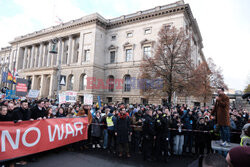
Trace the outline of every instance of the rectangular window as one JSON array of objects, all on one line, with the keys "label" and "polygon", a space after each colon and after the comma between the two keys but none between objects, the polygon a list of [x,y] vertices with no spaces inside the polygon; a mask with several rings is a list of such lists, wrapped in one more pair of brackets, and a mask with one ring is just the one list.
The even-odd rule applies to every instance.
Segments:
[{"label": "rectangular window", "polygon": [[125,61],[128,62],[128,61],[132,61],[132,49],[126,49],[126,57]]},{"label": "rectangular window", "polygon": [[123,98],[123,103],[128,104],[129,104],[129,98]]},{"label": "rectangular window", "polygon": [[112,97],[107,97],[107,99],[108,103],[112,102]]},{"label": "rectangular window", "polygon": [[133,33],[132,32],[128,32],[127,35],[128,39],[129,38],[133,36]]},{"label": "rectangular window", "polygon": [[114,63],[115,61],[115,51],[111,51],[110,54],[110,63]]},{"label": "rectangular window", "polygon": [[111,38],[111,40],[116,40],[116,35],[112,35]]},{"label": "rectangular window", "polygon": [[86,50],[84,50],[84,58],[83,62],[87,62],[90,61],[90,50],[88,49]]},{"label": "rectangular window", "polygon": [[151,56],[151,47],[150,46],[146,46],[142,49],[145,49],[143,50],[144,52],[144,56],[148,57],[149,59]]},{"label": "rectangular window", "polygon": [[151,34],[151,28],[148,28],[144,30],[144,34],[147,35],[147,34]]}]

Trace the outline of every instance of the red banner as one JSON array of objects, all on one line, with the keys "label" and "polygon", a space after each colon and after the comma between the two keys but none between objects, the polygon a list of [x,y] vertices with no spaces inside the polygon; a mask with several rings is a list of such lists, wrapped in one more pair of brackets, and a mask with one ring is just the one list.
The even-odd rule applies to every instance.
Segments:
[{"label": "red banner", "polygon": [[82,117],[78,118],[61,118],[41,120],[29,121],[24,121],[19,123],[9,122],[0,122],[0,161],[19,157],[36,153],[56,148],[65,145],[87,139],[88,120],[87,117]]}]

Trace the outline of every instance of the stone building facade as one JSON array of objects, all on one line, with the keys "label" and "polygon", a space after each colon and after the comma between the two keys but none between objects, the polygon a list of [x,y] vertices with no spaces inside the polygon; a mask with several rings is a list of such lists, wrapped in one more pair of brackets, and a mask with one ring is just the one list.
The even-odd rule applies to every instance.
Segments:
[{"label": "stone building facade", "polygon": [[[58,78],[58,72],[59,66],[61,75],[66,75],[66,86],[61,86],[59,92],[69,90],[76,91],[80,100],[83,100],[85,93],[94,94],[94,102],[99,95],[105,102],[110,101],[114,102],[121,101],[132,103],[140,103],[149,100],[140,95],[140,90],[131,88],[129,80],[140,76],[140,64],[145,54],[152,54],[157,42],[159,30],[164,26],[171,26],[187,28],[193,32],[193,43],[195,50],[192,56],[196,65],[205,60],[202,50],[203,47],[202,40],[198,25],[191,12],[190,6],[182,1],[178,2],[126,15],[111,19],[106,19],[96,13],[65,23],[18,37],[11,41],[12,51],[17,53],[15,65],[20,77],[26,78],[31,80],[31,89],[40,89],[40,96],[52,98],[56,97]],[[106,82],[109,78],[109,83],[105,89],[95,88],[90,88],[86,85],[90,78]],[[51,40],[55,38],[59,39],[56,45],[57,54],[49,54],[52,46]],[[122,89],[117,88],[117,83],[123,79]],[[159,98],[154,103],[161,103],[161,98]],[[10,60],[13,60],[14,56],[12,53]]]}]

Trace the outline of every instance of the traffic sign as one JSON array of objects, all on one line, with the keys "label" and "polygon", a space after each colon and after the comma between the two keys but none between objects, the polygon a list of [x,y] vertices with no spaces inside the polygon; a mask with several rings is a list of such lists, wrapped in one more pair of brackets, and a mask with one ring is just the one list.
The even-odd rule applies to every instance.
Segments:
[{"label": "traffic sign", "polygon": [[60,80],[59,85],[65,86],[66,84],[66,76],[64,75],[60,75]]}]

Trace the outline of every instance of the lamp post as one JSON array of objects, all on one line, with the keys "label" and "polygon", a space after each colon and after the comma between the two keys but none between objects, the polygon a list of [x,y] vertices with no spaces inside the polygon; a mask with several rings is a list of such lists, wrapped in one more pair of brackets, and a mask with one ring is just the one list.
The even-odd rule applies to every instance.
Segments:
[{"label": "lamp post", "polygon": [[[60,81],[61,65],[61,57],[59,54],[58,59],[57,74],[57,89],[56,96],[59,103],[59,97]],[[52,47],[50,51],[48,52],[54,55],[57,55],[58,53],[56,47],[57,42],[58,44],[58,38],[55,38],[51,40],[52,44]],[[60,38],[59,40],[61,40]]]}]

